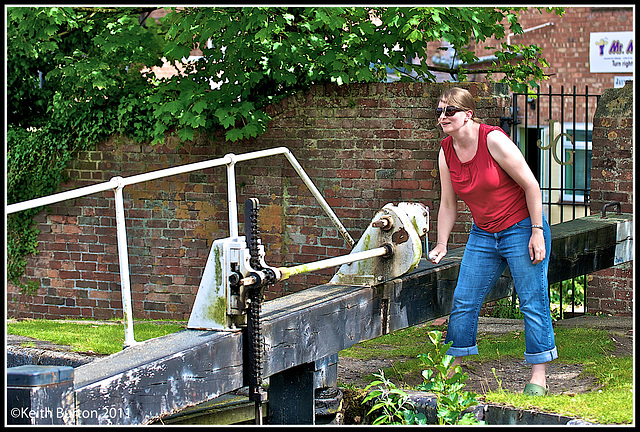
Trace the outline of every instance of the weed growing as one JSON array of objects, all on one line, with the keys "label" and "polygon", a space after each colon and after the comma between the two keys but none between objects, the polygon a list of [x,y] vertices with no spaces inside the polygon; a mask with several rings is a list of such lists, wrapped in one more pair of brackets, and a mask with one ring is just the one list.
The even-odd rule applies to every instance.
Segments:
[{"label": "weed growing", "polygon": [[[479,422],[468,409],[477,404],[476,394],[463,390],[465,381],[468,377],[466,373],[462,373],[460,365],[453,366],[453,357],[445,354],[453,342],[442,344],[442,333],[438,331],[429,331],[428,336],[433,348],[429,354],[421,354],[417,357],[428,367],[422,371],[423,383],[417,386],[418,390],[434,393],[437,397],[437,417],[439,425],[461,425],[484,424],[483,420]],[[373,375],[377,378],[365,388],[370,392],[362,402],[374,401],[374,405],[367,414],[378,413],[373,422],[374,425],[385,424],[403,424],[407,425],[416,424],[422,425],[426,424],[426,415],[416,411],[406,392],[398,387],[381,372]]]},{"label": "weed growing", "polygon": [[373,425],[397,425],[426,424],[426,415],[416,412],[414,404],[409,400],[409,396],[404,390],[400,389],[390,380],[384,376],[384,372],[380,371],[379,373],[373,374],[376,379],[364,389],[369,392],[362,402],[363,405],[370,401],[374,403],[372,407],[367,414],[369,415],[373,414],[378,416],[372,422]]},{"label": "weed growing", "polygon": [[[556,327],[554,331],[559,354],[559,358],[553,361],[569,364],[580,364],[583,368],[583,374],[595,377],[599,385],[597,389],[586,393],[554,395],[542,398],[535,398],[524,396],[520,393],[503,390],[499,386],[497,391],[489,392],[481,397],[487,402],[493,402],[528,409],[533,409],[578,417],[600,424],[630,424],[634,421],[633,384],[633,360],[632,356],[614,357],[611,353],[616,345],[609,339],[607,331],[593,328],[572,328]],[[397,383],[403,383],[402,387],[409,388],[404,381],[409,374],[419,376],[425,367],[418,355],[426,353],[434,353],[434,348],[430,346],[428,333],[435,328],[423,326],[416,326],[361,343],[339,353],[340,357],[348,357],[365,359],[374,358],[398,359],[393,366],[383,371],[389,379]],[[478,341],[478,349],[483,360],[498,360],[510,358],[522,358],[524,346],[524,331],[519,331],[496,335],[484,334]],[[509,378],[496,376],[497,383]]]},{"label": "weed growing", "polygon": [[418,357],[429,367],[421,372],[425,382],[417,386],[418,390],[435,393],[438,397],[438,404],[437,415],[439,424],[444,425],[462,424],[467,425],[485,423],[475,419],[473,414],[465,411],[469,408],[478,404],[475,393],[464,391],[464,383],[469,375],[462,373],[460,365],[453,366],[454,357],[445,354],[453,342],[442,344],[442,333],[438,331],[431,331],[428,335],[434,347],[433,354],[422,354]]}]

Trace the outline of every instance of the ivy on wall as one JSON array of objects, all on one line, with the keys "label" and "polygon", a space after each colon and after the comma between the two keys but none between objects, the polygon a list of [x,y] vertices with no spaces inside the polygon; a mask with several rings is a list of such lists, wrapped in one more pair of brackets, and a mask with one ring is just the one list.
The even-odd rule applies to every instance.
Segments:
[{"label": "ivy on wall", "polygon": [[[86,8],[45,8],[11,7],[7,9],[7,203],[11,204],[55,193],[62,182],[66,181],[65,168],[78,151],[89,149],[112,134],[121,133],[139,140],[148,139],[153,119],[153,111],[145,102],[145,96],[154,88],[140,71],[141,66],[157,64],[164,42],[159,26],[151,24],[145,28],[140,25],[139,16],[145,10]],[[37,253],[37,228],[32,225],[33,218],[43,208],[37,208],[7,215],[7,279],[27,293],[32,293],[38,286],[33,282],[22,283],[27,256]]]}]

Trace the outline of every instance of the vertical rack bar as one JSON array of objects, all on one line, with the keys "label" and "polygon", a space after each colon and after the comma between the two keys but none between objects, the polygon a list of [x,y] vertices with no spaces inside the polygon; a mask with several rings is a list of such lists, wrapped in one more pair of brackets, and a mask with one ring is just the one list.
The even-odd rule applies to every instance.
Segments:
[{"label": "vertical rack bar", "polygon": [[[548,161],[548,174],[549,180],[548,184],[549,210],[549,225],[553,224],[551,217],[553,215],[552,206],[552,195],[553,191],[552,170],[551,156],[549,154]],[[552,87],[550,84],[548,89],[549,95],[549,106],[548,110],[549,114],[549,124],[550,126],[548,135],[549,139],[549,144],[551,144],[553,137],[553,125],[552,96]],[[547,290],[549,299],[551,299],[551,284],[548,284]]]},{"label": "vertical rack bar", "polygon": [[[553,214],[552,209],[553,196],[552,196],[554,187],[553,186],[553,178],[552,159],[550,155],[547,158],[547,171],[549,174],[548,190],[549,208],[549,215],[550,213],[549,223],[550,225],[554,223],[551,219],[551,215]],[[549,119],[550,129],[548,134],[549,136],[549,145],[553,140],[554,128],[552,104],[552,87],[550,84],[549,89]]]},{"label": "vertical rack bar", "polygon": [[[562,138],[565,133],[565,90],[564,85],[561,85],[560,106],[560,137],[559,144],[562,146],[560,159],[561,161],[559,173],[560,175],[560,222],[564,222],[564,200],[566,181],[566,172],[563,167],[564,167],[565,158],[564,149],[564,145],[562,142]],[[562,307],[562,301],[561,304]]]},{"label": "vertical rack bar", "polygon": [[[572,105],[573,103],[572,118],[572,122],[573,131],[572,140],[573,158],[572,181],[573,190],[572,197],[573,198],[572,205],[572,219],[576,219],[576,185],[577,187],[576,178],[577,165],[576,150],[577,132],[576,128],[577,106],[576,108],[577,98],[577,88],[574,84],[573,88]],[[586,135],[586,131],[587,125],[585,125],[585,137]]]},{"label": "vertical rack bar", "polygon": [[[590,160],[589,155],[589,145],[591,141],[588,138],[589,110],[589,100],[588,85],[585,85],[585,119],[584,121],[586,129],[585,144],[585,170],[584,183],[585,187],[583,197],[584,195],[584,200],[583,200],[585,215],[589,215],[588,210],[590,198],[590,185],[588,185],[588,181],[590,174],[588,168]],[[586,305],[586,298],[585,303]]]}]

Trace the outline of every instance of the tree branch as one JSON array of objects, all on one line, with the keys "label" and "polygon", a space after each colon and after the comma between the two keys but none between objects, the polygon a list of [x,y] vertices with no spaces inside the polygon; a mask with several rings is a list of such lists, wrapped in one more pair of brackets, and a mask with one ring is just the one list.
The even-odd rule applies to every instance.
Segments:
[{"label": "tree branch", "polygon": [[83,12],[106,13],[116,13],[123,12],[123,9],[127,9],[127,13],[142,13],[154,11],[159,8],[154,7],[122,8],[118,9],[114,8],[92,7],[71,7],[75,11]]},{"label": "tree branch", "polygon": [[[437,72],[447,73],[451,75],[465,74],[476,73],[484,73],[482,74],[491,73],[507,73],[499,68],[493,69],[476,69],[454,68],[444,67],[427,65],[426,68],[428,71]],[[555,74],[543,74],[543,76],[552,76]],[[408,74],[404,73],[402,74],[409,76]]]},{"label": "tree branch", "polygon": [[[80,7],[71,7],[76,12],[92,12],[88,17],[84,17],[83,20],[91,18],[97,13],[116,14],[124,11],[121,9],[108,8]],[[152,11],[159,9],[155,7],[145,8],[127,8],[126,12],[133,14],[133,13],[138,14],[147,13],[147,17],[145,17],[145,20]],[[57,34],[58,37],[62,37],[67,35],[67,34],[71,33],[71,30],[67,30]]]}]

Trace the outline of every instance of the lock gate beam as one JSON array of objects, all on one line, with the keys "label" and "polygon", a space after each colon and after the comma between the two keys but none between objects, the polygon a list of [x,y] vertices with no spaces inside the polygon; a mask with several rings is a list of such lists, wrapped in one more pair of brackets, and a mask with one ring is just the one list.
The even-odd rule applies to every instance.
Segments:
[{"label": "lock gate beam", "polygon": [[[190,329],[144,342],[107,357],[74,369],[73,385],[60,398],[66,402],[50,407],[55,415],[58,406],[65,406],[64,423],[85,424],[146,424],[246,386],[243,352],[246,331],[210,331]],[[440,264],[434,265],[422,258],[415,271],[376,286],[367,287],[322,284],[263,304],[263,331],[265,336],[264,377],[269,377],[332,355],[361,341],[374,338],[392,331],[426,322],[450,313],[452,296],[464,247],[452,250]],[[633,260],[633,215],[615,214],[605,218],[595,215],[552,226],[552,246],[549,276],[550,283]],[[509,296],[513,287],[510,277],[505,273],[486,300],[495,300]],[[7,394],[10,401],[14,389],[10,387]],[[31,418],[32,425],[40,422],[38,418]],[[39,392],[48,392],[45,386]]]}]

